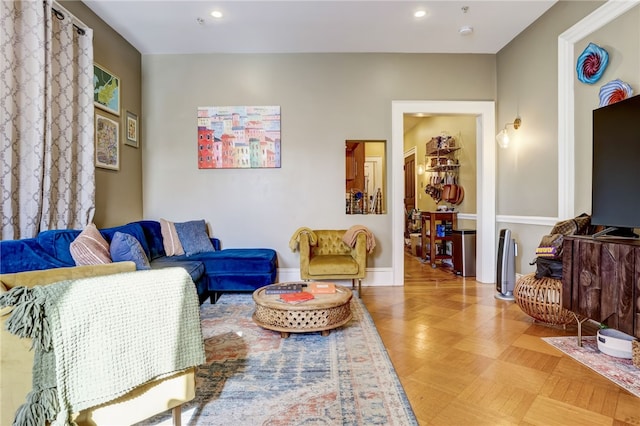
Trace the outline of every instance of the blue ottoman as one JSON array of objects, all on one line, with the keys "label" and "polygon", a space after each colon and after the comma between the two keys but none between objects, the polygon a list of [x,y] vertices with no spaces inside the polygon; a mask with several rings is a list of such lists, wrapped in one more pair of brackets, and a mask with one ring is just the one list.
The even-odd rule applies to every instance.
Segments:
[{"label": "blue ottoman", "polygon": [[191,258],[202,261],[206,264],[207,285],[212,303],[216,302],[222,292],[252,292],[261,287],[274,283],[277,275],[277,255],[275,250],[263,248],[243,248],[239,249],[228,249],[207,253],[201,253]]}]

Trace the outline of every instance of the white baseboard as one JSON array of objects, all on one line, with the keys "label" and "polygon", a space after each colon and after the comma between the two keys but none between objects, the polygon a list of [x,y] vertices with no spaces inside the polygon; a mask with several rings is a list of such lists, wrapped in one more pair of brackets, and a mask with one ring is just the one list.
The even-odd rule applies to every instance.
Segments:
[{"label": "white baseboard", "polygon": [[[365,277],[362,282],[362,286],[402,286],[404,283],[393,283],[393,272],[392,268],[367,268]],[[299,268],[278,268],[277,278],[277,282],[301,281]],[[334,281],[340,285],[351,286],[351,280],[336,280]]]}]

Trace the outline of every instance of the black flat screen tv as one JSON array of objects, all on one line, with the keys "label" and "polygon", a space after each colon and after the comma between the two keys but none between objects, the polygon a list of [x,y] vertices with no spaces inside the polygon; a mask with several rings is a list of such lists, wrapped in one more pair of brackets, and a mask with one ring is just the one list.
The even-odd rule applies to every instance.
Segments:
[{"label": "black flat screen tv", "polygon": [[592,216],[592,225],[601,225],[608,228],[600,234],[611,232],[613,235],[634,236],[633,229],[640,228],[640,95],[593,110]]}]

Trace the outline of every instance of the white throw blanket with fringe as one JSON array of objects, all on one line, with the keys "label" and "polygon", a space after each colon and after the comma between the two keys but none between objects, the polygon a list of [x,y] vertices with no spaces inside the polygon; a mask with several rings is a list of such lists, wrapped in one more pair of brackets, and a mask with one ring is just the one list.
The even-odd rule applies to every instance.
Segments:
[{"label": "white throw blanket with fringe", "polygon": [[199,314],[199,304],[195,286],[187,272],[181,268],[168,268],[160,270],[140,271],[67,281],[31,288],[17,287],[0,296],[0,306],[14,306],[6,327],[12,333],[33,339],[35,350],[33,388],[16,415],[17,424],[44,424],[43,418],[52,421],[53,426],[71,424],[72,413],[110,401],[157,377],[204,363],[205,357]]}]

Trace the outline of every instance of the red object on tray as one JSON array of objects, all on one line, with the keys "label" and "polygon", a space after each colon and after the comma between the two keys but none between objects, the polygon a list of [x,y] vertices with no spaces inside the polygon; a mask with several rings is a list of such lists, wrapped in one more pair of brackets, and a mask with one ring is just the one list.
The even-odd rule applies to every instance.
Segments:
[{"label": "red object on tray", "polygon": [[308,300],[314,299],[314,295],[310,293],[306,292],[298,292],[300,293],[295,293],[281,294],[279,299],[285,302],[294,304],[304,302]]}]

